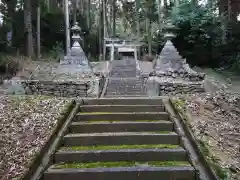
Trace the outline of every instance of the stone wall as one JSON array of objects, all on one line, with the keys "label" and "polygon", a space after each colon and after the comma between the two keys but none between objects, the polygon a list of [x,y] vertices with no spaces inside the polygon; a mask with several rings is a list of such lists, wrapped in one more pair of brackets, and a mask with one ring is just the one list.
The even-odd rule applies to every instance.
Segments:
[{"label": "stone wall", "polygon": [[25,94],[32,95],[32,94],[45,95],[49,95],[65,97],[86,97],[89,87],[88,83],[84,82],[62,81],[47,81],[31,80],[27,80],[25,81],[21,81],[20,83],[24,89],[25,90]]},{"label": "stone wall", "polygon": [[204,92],[204,82],[202,81],[198,81],[200,82],[164,82],[159,84],[159,89],[160,95],[167,95],[182,94],[193,93],[200,92]]},{"label": "stone wall", "polygon": [[204,80],[205,74],[201,73],[190,73],[183,71],[174,72],[172,71],[167,71],[165,72],[156,72],[156,74],[155,75],[159,77],[164,77],[179,78],[179,77],[187,81],[200,81]]},{"label": "stone wall", "polygon": [[186,94],[198,92],[205,92],[204,85],[204,81],[200,81],[196,82],[192,81],[187,81],[180,79],[168,78],[164,77],[162,78],[154,76],[155,77],[149,77],[146,82],[148,93],[149,96],[156,96],[182,94]]}]

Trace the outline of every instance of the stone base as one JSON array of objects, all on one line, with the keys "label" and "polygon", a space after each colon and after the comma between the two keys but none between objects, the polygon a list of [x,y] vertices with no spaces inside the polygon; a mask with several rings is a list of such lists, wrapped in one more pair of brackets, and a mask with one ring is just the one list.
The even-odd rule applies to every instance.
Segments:
[{"label": "stone base", "polygon": [[85,55],[83,56],[64,56],[64,59],[62,60],[60,60],[60,65],[70,65],[68,64],[81,65],[88,66],[89,64],[87,59]]},{"label": "stone base", "polygon": [[159,77],[163,77],[176,78],[182,78],[183,80],[190,81],[200,81],[204,80],[205,76],[205,74],[201,73],[195,73],[179,72],[167,72],[157,71],[155,75]]},{"label": "stone base", "polygon": [[17,82],[14,83],[9,89],[8,94],[19,94],[20,89],[21,90],[21,94],[32,95],[46,95],[50,96],[69,97],[98,97],[99,95],[99,84],[100,78],[97,78],[93,79],[89,79],[87,82],[86,80],[82,81],[65,81],[67,80],[59,81],[61,80],[55,81],[57,80],[51,81],[29,80],[21,80]]},{"label": "stone base", "polygon": [[205,92],[204,85],[204,81],[188,81],[181,79],[176,79],[164,77],[160,78],[155,76],[156,77],[150,77],[147,82],[148,94],[149,95],[151,96],[168,95],[183,94],[199,92]]}]

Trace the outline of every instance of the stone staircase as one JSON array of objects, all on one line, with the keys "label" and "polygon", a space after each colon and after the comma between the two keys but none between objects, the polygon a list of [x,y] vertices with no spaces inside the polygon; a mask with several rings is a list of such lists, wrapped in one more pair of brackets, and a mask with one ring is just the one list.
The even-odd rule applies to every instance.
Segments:
[{"label": "stone staircase", "polygon": [[49,167],[44,174],[44,180],[116,180],[191,180],[196,179],[195,170],[191,165],[186,150],[182,147],[180,137],[174,130],[174,124],[171,122],[161,99],[137,98],[104,98],[102,99],[86,99],[80,107],[80,111],[71,124],[67,133],[62,140],[62,145],[54,155],[53,160],[54,164]]},{"label": "stone staircase", "polygon": [[110,78],[108,84],[105,95],[105,97],[111,97],[122,96],[120,97],[127,96],[133,97],[136,96],[146,96],[147,94],[146,88],[143,84],[143,79],[137,78]]},{"label": "stone staircase", "polygon": [[120,60],[116,60],[112,62],[112,67],[110,72],[109,77],[108,85],[106,90],[105,97],[128,96],[132,97],[135,96],[145,96],[147,95],[147,91],[145,86],[144,85],[143,79],[140,78],[141,72],[137,69],[135,60],[131,58],[125,58],[127,59]]},{"label": "stone staircase", "polygon": [[120,60],[116,60],[112,61],[112,66],[111,71],[109,76],[112,78],[122,78],[137,77],[135,76],[140,74],[141,73],[137,70],[136,65],[136,61],[132,58],[129,58],[131,57]]}]

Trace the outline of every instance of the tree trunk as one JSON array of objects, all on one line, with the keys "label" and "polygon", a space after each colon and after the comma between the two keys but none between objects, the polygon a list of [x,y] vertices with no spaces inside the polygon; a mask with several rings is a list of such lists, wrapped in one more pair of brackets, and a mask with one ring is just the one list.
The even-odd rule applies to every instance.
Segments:
[{"label": "tree trunk", "polygon": [[87,0],[88,4],[87,2],[87,20],[88,28],[91,29],[91,0]]},{"label": "tree trunk", "polygon": [[240,4],[239,0],[233,0],[229,1],[231,2],[231,7],[232,13],[231,14],[231,18],[233,22],[237,22],[237,17],[240,12],[239,9],[240,11],[239,7],[240,9]]},{"label": "tree trunk", "polygon": [[232,15],[231,10],[231,0],[228,0],[228,19],[230,22],[231,18],[231,13]]},{"label": "tree trunk", "polygon": [[198,0],[191,0],[193,8],[194,6],[195,8],[198,4]]},{"label": "tree trunk", "polygon": [[34,55],[33,52],[33,42],[32,25],[32,19],[31,4],[31,0],[25,0],[24,3],[24,18],[26,39],[26,55],[30,57],[32,57]]},{"label": "tree trunk", "polygon": [[164,18],[167,18],[168,16],[168,0],[163,0],[164,4],[163,9]]},{"label": "tree trunk", "polygon": [[77,21],[77,0],[74,0],[73,3],[73,23],[74,25]]},{"label": "tree trunk", "polygon": [[159,27],[159,31],[162,32],[162,10],[161,3],[162,5],[162,0],[157,0],[158,8],[158,19]]},{"label": "tree trunk", "polygon": [[40,33],[40,22],[41,16],[40,12],[41,14],[40,9],[40,4],[38,4],[37,11],[37,58],[40,59],[41,51],[40,53],[41,48],[40,50],[41,47],[40,36],[41,38]]},{"label": "tree trunk", "polygon": [[55,12],[58,8],[58,4],[57,0],[48,0],[49,2],[49,8],[50,12]]},{"label": "tree trunk", "polygon": [[104,29],[103,24],[103,0],[100,0],[100,5],[99,16],[100,14],[99,19],[99,52],[100,56],[99,59],[102,60],[101,58],[103,57],[103,47],[102,49],[103,45],[103,27]]},{"label": "tree trunk", "polygon": [[106,20],[106,0],[103,0],[103,60],[106,60],[106,46],[105,39],[107,36]]},{"label": "tree trunk", "polygon": [[116,35],[116,0],[112,0],[112,36],[115,37]]},{"label": "tree trunk", "polygon": [[[222,41],[225,45],[226,41],[227,30],[228,24],[228,18],[229,20],[228,13],[228,0],[219,0],[219,15],[221,18],[221,28],[223,33],[222,34]],[[226,16],[227,14],[227,18],[225,18]]]},{"label": "tree trunk", "polygon": [[69,11],[68,4],[68,0],[65,0],[63,1],[64,5],[64,10],[65,14],[64,12],[65,18],[65,31],[66,35],[65,33],[66,39],[66,54],[69,55],[71,46],[70,37],[70,32],[69,17]]},{"label": "tree trunk", "polygon": [[[140,2],[139,1],[141,0],[136,0],[136,19],[137,17],[136,21],[137,35],[138,40],[140,41],[141,36],[140,31],[140,19],[139,14]],[[140,54],[141,56],[140,49],[138,46],[137,51],[139,59],[140,61]]]},{"label": "tree trunk", "polygon": [[152,54],[152,39],[151,35],[152,37],[151,32],[151,22],[147,17],[146,20],[146,24],[147,32],[148,46],[148,55],[151,56]]}]

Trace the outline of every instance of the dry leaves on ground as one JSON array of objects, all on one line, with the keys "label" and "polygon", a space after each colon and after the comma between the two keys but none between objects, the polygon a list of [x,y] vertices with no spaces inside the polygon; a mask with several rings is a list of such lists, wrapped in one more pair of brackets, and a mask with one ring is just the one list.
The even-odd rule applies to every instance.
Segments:
[{"label": "dry leaves on ground", "polygon": [[220,167],[229,169],[231,173],[230,179],[235,180],[240,180],[240,119],[239,121],[240,113],[240,94],[236,93],[224,92],[217,92],[213,94],[201,94],[185,96],[184,99],[186,100],[188,109],[192,117],[191,125],[194,133],[196,135],[197,139],[202,140],[208,144],[213,154],[219,161]]},{"label": "dry leaves on ground", "polygon": [[40,150],[46,142],[50,136],[61,114],[68,105],[70,101],[62,98],[51,98],[40,96],[0,96],[0,165],[0,180],[10,180],[19,179],[28,169],[28,167],[31,163],[36,154],[38,154]]}]

